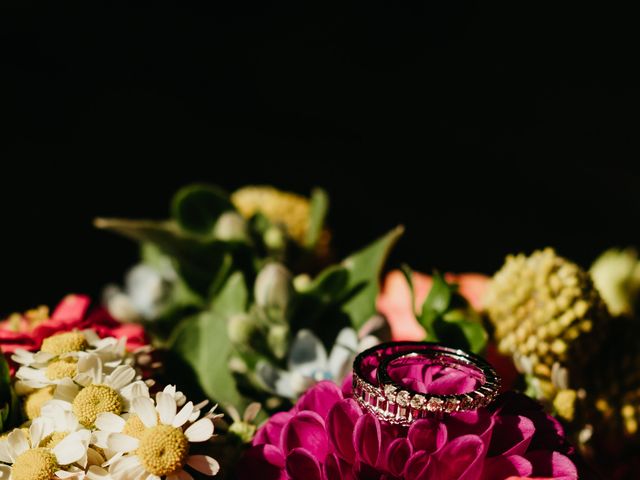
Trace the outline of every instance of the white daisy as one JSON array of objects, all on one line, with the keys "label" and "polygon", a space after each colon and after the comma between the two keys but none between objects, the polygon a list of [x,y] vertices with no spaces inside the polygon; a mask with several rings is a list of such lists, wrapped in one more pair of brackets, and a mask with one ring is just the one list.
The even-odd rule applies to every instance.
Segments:
[{"label": "white daisy", "polygon": [[116,432],[124,431],[126,426],[115,416],[101,415],[97,427],[112,432],[108,437],[109,449],[118,452],[109,463],[109,472],[113,480],[127,480],[131,478],[140,478],[176,480],[187,480],[193,478],[184,468],[188,466],[208,476],[215,476],[219,470],[219,463],[211,457],[204,455],[190,455],[191,443],[205,442],[212,438],[214,427],[212,419],[218,416],[211,411],[198,420],[190,421],[194,410],[193,402],[188,402],[179,410],[175,399],[169,392],[159,392],[156,397],[156,402],[146,396],[133,399],[133,411],[143,426],[134,436]]},{"label": "white daisy", "polygon": [[147,384],[140,380],[136,380],[137,374],[133,368],[127,365],[120,365],[107,375],[103,373],[102,362],[95,356],[89,356],[80,359],[79,363],[86,362],[83,366],[83,374],[76,376],[76,382],[65,379],[57,385],[52,402],[60,406],[65,410],[73,412],[81,424],[87,427],[93,427],[97,416],[101,413],[109,412],[118,415],[129,411],[132,398],[149,395]]},{"label": "white daisy", "polygon": [[51,422],[36,420],[31,424],[28,435],[21,429],[15,429],[4,439],[0,440],[0,462],[7,464],[0,467],[1,478],[9,478],[13,480],[49,480],[54,477],[63,478],[63,468],[86,460],[91,435],[88,430],[80,430],[68,434],[51,448],[40,446],[49,442],[52,431]]}]

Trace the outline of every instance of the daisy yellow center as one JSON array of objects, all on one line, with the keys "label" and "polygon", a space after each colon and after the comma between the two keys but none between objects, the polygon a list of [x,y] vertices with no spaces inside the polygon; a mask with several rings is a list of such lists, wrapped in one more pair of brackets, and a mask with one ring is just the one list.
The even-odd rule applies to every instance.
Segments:
[{"label": "daisy yellow center", "polygon": [[72,404],[72,410],[78,419],[80,423],[87,427],[93,427],[97,416],[101,413],[112,413],[118,415],[122,412],[123,405],[121,397],[116,390],[106,385],[96,384],[92,384],[81,390],[75,398]]},{"label": "daisy yellow center", "polygon": [[182,468],[186,462],[189,450],[189,444],[188,440],[181,429],[172,427],[167,425],[159,425],[146,430],[142,436],[136,453],[138,456],[142,465],[147,472],[159,476],[170,475]]},{"label": "daisy yellow center", "polygon": [[83,334],[79,332],[65,332],[67,333],[58,334],[47,338],[42,341],[41,351],[55,355],[61,355],[67,353],[86,350],[88,344]]},{"label": "daisy yellow center", "polygon": [[40,416],[42,406],[47,402],[53,398],[53,387],[46,387],[37,390],[25,396],[24,405],[25,414],[30,421]]},{"label": "daisy yellow center", "polygon": [[59,380],[65,378],[71,378],[75,376],[77,372],[77,361],[72,358],[66,358],[57,360],[50,363],[47,367],[45,372],[46,376],[49,380]]},{"label": "daisy yellow center", "polygon": [[54,432],[47,436],[40,442],[40,446],[47,448],[52,449],[66,437],[70,432]]},{"label": "daisy yellow center", "polygon": [[56,458],[48,449],[42,448],[34,448],[26,451],[17,457],[12,467],[11,476],[11,480],[49,480],[55,477],[55,473],[59,468]]},{"label": "daisy yellow center", "polygon": [[131,415],[126,421],[123,429],[123,433],[130,436],[135,438],[140,439],[146,430],[146,427],[137,415]]}]

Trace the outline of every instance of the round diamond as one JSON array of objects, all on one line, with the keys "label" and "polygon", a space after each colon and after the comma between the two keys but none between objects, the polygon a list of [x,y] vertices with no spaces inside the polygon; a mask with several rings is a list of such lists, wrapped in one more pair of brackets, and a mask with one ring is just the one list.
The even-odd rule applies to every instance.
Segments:
[{"label": "round diamond", "polygon": [[428,401],[426,406],[427,410],[434,412],[435,411],[440,411],[444,402],[441,398],[433,397],[428,400]]},{"label": "round diamond", "polygon": [[411,400],[411,396],[409,392],[405,391],[401,391],[397,394],[396,399],[396,401],[399,406],[404,407],[408,406]]},{"label": "round diamond", "polygon": [[387,385],[384,387],[384,391],[386,398],[390,401],[395,402],[396,400],[396,393],[397,389],[395,386],[391,385]]},{"label": "round diamond", "polygon": [[427,401],[425,397],[421,395],[416,395],[411,399],[410,406],[413,408],[419,410],[423,408]]}]

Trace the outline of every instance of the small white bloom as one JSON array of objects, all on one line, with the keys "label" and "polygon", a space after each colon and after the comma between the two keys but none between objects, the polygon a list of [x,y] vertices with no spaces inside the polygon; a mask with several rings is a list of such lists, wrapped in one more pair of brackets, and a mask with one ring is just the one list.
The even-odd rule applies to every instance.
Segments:
[{"label": "small white bloom", "polygon": [[[208,441],[213,435],[214,428],[211,411],[200,419],[193,419],[194,407],[193,402],[187,402],[179,410],[174,394],[167,392],[161,392],[156,395],[156,401],[148,397],[138,397],[132,400],[132,411],[142,424],[140,429],[132,435],[123,433],[127,426],[125,420],[114,415],[100,415],[95,424],[99,429],[109,434],[102,439],[107,441],[109,450],[115,453],[107,463],[111,477],[115,480],[126,480],[132,478],[149,478],[186,479],[191,477],[184,469],[186,465],[208,476],[216,475],[219,470],[219,463],[211,457],[204,455],[191,455],[189,451],[192,443]],[[163,451],[163,455],[158,454],[159,449]]]},{"label": "small white bloom", "polygon": [[358,353],[379,343],[379,339],[369,335],[359,340],[355,330],[347,327],[340,331],[329,355],[322,343],[314,333],[305,329],[299,331],[292,344],[288,359],[288,370],[279,369],[266,362],[258,363],[257,372],[258,377],[269,391],[283,397],[294,399],[316,383],[323,380],[330,380],[340,385],[349,372],[355,357]]}]

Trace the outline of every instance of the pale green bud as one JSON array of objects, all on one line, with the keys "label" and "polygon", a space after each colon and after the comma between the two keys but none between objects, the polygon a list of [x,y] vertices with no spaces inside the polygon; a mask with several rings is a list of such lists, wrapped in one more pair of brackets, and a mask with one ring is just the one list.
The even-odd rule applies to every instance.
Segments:
[{"label": "pale green bud", "polygon": [[229,318],[228,329],[229,337],[233,344],[248,345],[250,342],[252,337],[259,327],[255,319],[245,314],[239,314]]},{"label": "pale green bud", "polygon": [[219,240],[226,241],[246,241],[248,238],[247,225],[245,219],[240,214],[230,211],[222,214],[216,223],[213,232],[214,237]]},{"label": "pale green bud", "polygon": [[266,231],[263,236],[263,240],[265,244],[269,250],[279,251],[284,249],[286,245],[286,235],[285,231],[281,228],[277,226],[270,226]]},{"label": "pale green bud", "polygon": [[285,321],[288,306],[293,294],[292,274],[282,265],[274,262],[266,264],[256,278],[254,289],[254,295],[256,304],[267,316],[270,320]]},{"label": "pale green bud", "polygon": [[287,352],[289,343],[289,328],[285,325],[273,325],[270,329],[267,336],[267,343],[269,348],[276,358],[284,358]]}]

